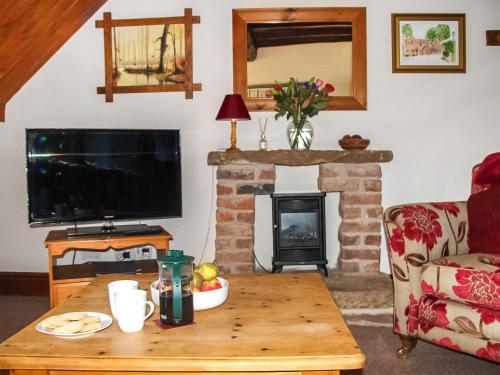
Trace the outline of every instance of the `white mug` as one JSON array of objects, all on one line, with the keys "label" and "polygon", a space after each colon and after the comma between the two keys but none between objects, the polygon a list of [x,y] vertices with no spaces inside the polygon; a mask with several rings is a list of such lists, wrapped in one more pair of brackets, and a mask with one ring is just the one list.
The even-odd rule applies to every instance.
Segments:
[{"label": "white mug", "polygon": [[115,319],[116,317],[117,319],[114,294],[120,290],[138,290],[138,281],[132,280],[119,280],[117,281],[111,282],[108,284],[108,288],[109,300],[112,313]]},{"label": "white mug", "polygon": [[[147,294],[145,290],[122,289],[115,293],[114,297],[118,323],[121,330],[128,333],[137,332],[143,329],[144,325],[144,321],[152,315],[154,311],[154,307],[153,303],[147,300]],[[146,315],[146,305],[150,306],[150,310]]]}]

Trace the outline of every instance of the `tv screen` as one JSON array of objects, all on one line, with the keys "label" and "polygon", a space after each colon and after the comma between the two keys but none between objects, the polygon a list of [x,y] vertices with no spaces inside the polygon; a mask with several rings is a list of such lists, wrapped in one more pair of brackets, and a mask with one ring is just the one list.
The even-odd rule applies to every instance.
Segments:
[{"label": "tv screen", "polygon": [[27,157],[27,175],[29,222],[54,223],[84,221],[181,217],[182,213],[180,130],[64,129],[26,129]]}]

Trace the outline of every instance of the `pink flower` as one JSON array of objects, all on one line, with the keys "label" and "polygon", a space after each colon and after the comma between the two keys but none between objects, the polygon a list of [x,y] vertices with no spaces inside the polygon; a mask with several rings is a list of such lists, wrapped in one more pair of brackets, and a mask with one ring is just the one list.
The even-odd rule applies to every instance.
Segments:
[{"label": "pink flower", "polygon": [[500,309],[500,274],[484,271],[473,271],[462,269],[457,269],[455,277],[460,286],[453,286],[452,289],[457,296],[467,301],[468,301],[495,309]]},{"label": "pink flower", "polygon": [[432,203],[432,207],[433,206],[439,209],[444,210],[456,217],[460,211],[456,204],[452,202],[441,202],[437,203]]},{"label": "pink flower", "polygon": [[432,340],[432,343],[448,348],[453,350],[462,351],[462,349],[457,345],[452,343],[451,339],[447,337],[446,337],[439,340],[435,339]]},{"label": "pink flower", "polygon": [[444,328],[448,326],[449,322],[446,316],[446,304],[438,301],[438,300],[432,297],[425,297],[419,307],[419,313],[420,327],[424,333],[426,333],[435,326]]},{"label": "pink flower", "polygon": [[268,88],[264,93],[266,98],[271,98],[272,96],[271,92]]},{"label": "pink flower", "polygon": [[427,250],[431,250],[437,243],[437,238],[442,236],[442,231],[440,223],[437,220],[439,216],[435,212],[420,205],[414,206],[404,206],[402,210],[402,215],[404,219],[403,225],[404,229],[404,235],[411,240],[415,240],[426,244]]},{"label": "pink flower", "polygon": [[403,233],[401,229],[402,228],[396,227],[392,232],[389,239],[390,243],[390,247],[392,251],[396,252],[399,256],[403,256],[405,252],[404,240]]},{"label": "pink flower", "polygon": [[324,81],[318,78],[317,80],[316,78],[315,84],[316,82],[316,87],[319,89],[320,88],[324,85]]},{"label": "pink flower", "polygon": [[409,304],[406,308],[405,310],[405,314],[408,318],[407,324],[407,328],[409,333],[415,333],[418,327],[418,311],[419,309],[418,302],[414,297],[413,293],[410,293],[409,298],[410,299]]},{"label": "pink flower", "polygon": [[335,91],[335,87],[332,85],[328,83],[325,86],[325,91],[326,89],[327,93],[331,93],[331,92]]},{"label": "pink flower", "polygon": [[476,352],[476,356],[485,359],[496,362],[500,362],[500,344],[489,342],[488,342],[486,347],[480,349]]}]

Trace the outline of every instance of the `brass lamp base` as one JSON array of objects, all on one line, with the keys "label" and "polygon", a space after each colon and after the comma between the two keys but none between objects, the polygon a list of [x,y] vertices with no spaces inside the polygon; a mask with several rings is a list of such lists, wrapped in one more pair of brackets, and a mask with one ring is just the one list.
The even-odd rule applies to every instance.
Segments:
[{"label": "brass lamp base", "polygon": [[226,148],[226,152],[234,152],[241,151],[240,149],[236,147],[237,138],[236,133],[236,127],[237,123],[235,119],[234,119],[232,120],[231,121],[231,147],[227,149]]}]

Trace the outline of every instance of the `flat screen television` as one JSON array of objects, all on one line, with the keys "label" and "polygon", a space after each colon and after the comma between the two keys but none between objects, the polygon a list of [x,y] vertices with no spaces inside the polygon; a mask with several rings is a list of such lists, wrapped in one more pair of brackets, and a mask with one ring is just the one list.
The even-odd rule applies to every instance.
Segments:
[{"label": "flat screen television", "polygon": [[72,129],[26,129],[26,140],[28,203],[29,223],[58,223],[181,217],[182,213],[180,130]]}]

